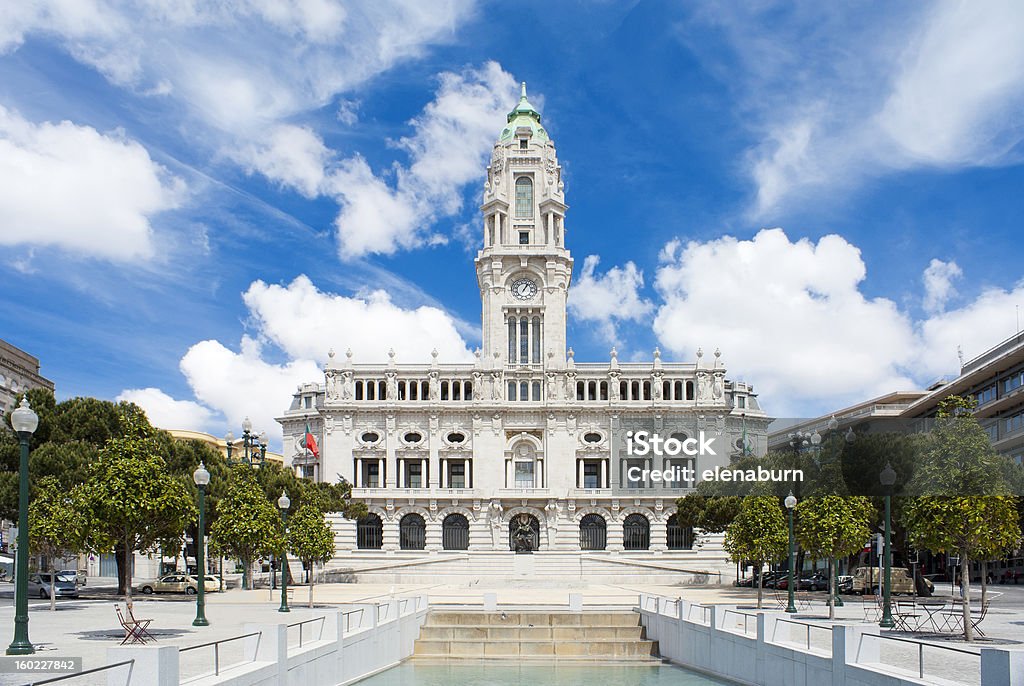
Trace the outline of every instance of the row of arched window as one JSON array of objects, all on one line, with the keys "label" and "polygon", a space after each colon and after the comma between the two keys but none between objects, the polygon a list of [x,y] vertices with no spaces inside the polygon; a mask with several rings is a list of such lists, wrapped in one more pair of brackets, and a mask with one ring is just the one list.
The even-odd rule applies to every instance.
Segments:
[{"label": "row of arched window", "polygon": [[[581,519],[579,527],[579,543],[582,550],[605,550],[607,546],[607,524],[605,518],[592,512]],[[453,513],[446,516],[442,523],[442,547],[446,550],[469,550],[469,521],[463,514]],[[651,544],[649,520],[643,514],[634,513],[627,516],[623,523],[623,550],[648,550]],[[426,524],[421,514],[409,513],[402,517],[399,524],[399,542],[401,550],[424,550],[426,542]],[[362,549],[381,549],[383,544],[383,524],[379,515],[371,513],[357,522],[357,548]],[[692,528],[679,526],[674,515],[667,521],[665,546],[670,550],[692,550],[694,538]],[[539,546],[539,522],[530,515],[538,540],[534,542],[534,548]]]},{"label": "row of arched window", "polygon": [[[469,380],[449,380],[445,379],[439,381],[438,388],[439,399],[443,401],[473,400],[473,382]],[[397,380],[395,390],[397,396],[391,400],[429,400],[429,381],[425,379],[419,380]],[[355,400],[360,401],[366,400],[370,401],[387,399],[387,386],[385,380],[370,380],[356,379],[354,383],[354,392]]]},{"label": "row of arched window", "polygon": [[[619,380],[619,399],[623,401],[635,401],[652,400],[652,382],[648,380]],[[576,384],[576,400],[581,401],[600,401],[609,399],[609,381],[579,380]],[[661,387],[662,399],[669,401],[695,400],[695,385],[693,381],[672,380],[664,380]]]}]

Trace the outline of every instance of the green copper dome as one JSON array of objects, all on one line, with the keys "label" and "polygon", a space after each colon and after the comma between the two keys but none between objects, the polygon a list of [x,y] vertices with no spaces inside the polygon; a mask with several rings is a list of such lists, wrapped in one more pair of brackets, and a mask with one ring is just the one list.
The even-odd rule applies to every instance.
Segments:
[{"label": "green copper dome", "polygon": [[540,125],[541,115],[527,99],[526,84],[524,81],[521,85],[521,96],[518,104],[507,116],[507,127],[502,131],[499,141],[507,141],[511,139],[519,127],[530,127],[534,138],[541,142],[546,141],[548,137],[546,130]]}]

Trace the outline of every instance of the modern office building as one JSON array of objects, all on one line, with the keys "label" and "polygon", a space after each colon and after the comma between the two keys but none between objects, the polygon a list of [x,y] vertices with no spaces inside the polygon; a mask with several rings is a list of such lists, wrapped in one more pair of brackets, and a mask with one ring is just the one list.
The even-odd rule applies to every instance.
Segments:
[{"label": "modern office building", "polygon": [[[387,364],[361,364],[351,353],[329,354],[323,377],[301,385],[283,415],[284,461],[307,478],[330,480],[343,477],[354,485],[354,497],[367,502],[371,514],[359,522],[334,519],[339,558],[397,554],[415,557],[457,551],[507,552],[515,548],[634,558],[677,556],[697,569],[730,569],[719,538],[699,540],[674,522],[675,500],[693,487],[694,479],[664,483],[642,478],[642,469],[696,467],[696,480],[703,469],[726,465],[740,453],[765,451],[767,420],[751,385],[730,379],[720,352],[697,351],[693,361],[669,362],[656,349],[648,362],[620,362],[614,348],[603,362],[578,362],[566,338],[567,302],[573,271],[565,190],[555,146],[524,88],[519,104],[510,112],[487,167],[481,209],[481,247],[474,261],[482,308],[482,344],[471,364],[450,364],[424,349],[425,364],[404,364],[391,352]],[[713,455],[662,457],[629,455],[629,432],[643,430],[682,441],[703,436],[715,446]],[[318,457],[303,448],[307,425],[319,444]]]}]

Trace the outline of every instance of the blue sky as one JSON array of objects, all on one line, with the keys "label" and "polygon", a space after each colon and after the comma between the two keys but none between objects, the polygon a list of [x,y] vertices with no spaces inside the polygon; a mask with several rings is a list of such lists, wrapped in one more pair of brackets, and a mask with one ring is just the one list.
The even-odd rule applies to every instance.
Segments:
[{"label": "blue sky", "polygon": [[732,375],[754,383],[767,409],[778,415],[820,412],[892,390],[917,387],[956,371],[958,346],[969,359],[1014,333],[1024,296],[1021,243],[1024,116],[1024,9],[1012,2],[835,6],[831,3],[641,3],[335,2],[331,0],[136,3],[39,1],[15,4],[0,20],[0,336],[37,356],[61,398],[82,395],[137,400],[160,425],[224,432],[249,415],[269,430],[297,380],[314,380],[329,348],[353,349],[357,361],[380,361],[392,345],[401,361],[423,361],[436,346],[444,359],[464,361],[479,342],[479,302],[472,262],[480,238],[477,208],[488,154],[524,79],[556,144],[566,180],[568,244],[576,259],[569,339],[580,360],[605,360],[613,344],[624,359],[649,359],[656,345],[667,359],[691,361],[697,348],[720,348]]}]

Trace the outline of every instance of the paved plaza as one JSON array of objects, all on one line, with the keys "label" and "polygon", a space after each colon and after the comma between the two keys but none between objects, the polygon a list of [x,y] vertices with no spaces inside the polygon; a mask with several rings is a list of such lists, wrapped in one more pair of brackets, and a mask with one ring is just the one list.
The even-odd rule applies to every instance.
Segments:
[{"label": "paved plaza", "polygon": [[[150,629],[159,644],[186,647],[243,635],[245,624],[295,623],[318,616],[318,609],[350,603],[382,601],[396,595],[428,594],[432,606],[483,607],[485,594],[495,593],[499,607],[527,607],[539,609],[567,609],[570,593],[581,593],[584,609],[625,609],[635,607],[639,593],[678,598],[705,605],[716,604],[738,607],[741,612],[754,612],[755,591],[731,587],[586,585],[540,588],[523,583],[497,587],[436,585],[326,584],[315,587],[315,609],[306,608],[307,586],[292,587],[290,614],[279,613],[280,592],[264,588],[251,591],[234,590],[206,595],[209,627],[192,627],[195,611],[194,596],[136,596],[135,615],[153,620]],[[85,670],[107,664],[107,648],[118,646],[123,635],[113,607],[121,602],[111,586],[90,578],[90,585],[83,589],[88,597],[76,600],[58,600],[56,611],[50,612],[48,601],[30,600],[30,636],[41,657],[82,657]],[[993,591],[1003,593],[995,600],[983,626],[988,638],[969,645],[952,637],[921,634],[896,634],[942,645],[966,648],[976,653],[984,645],[1017,646],[1024,637],[1024,586],[994,586]],[[204,648],[182,654],[182,680],[213,670],[213,648]],[[9,644],[13,629],[13,604],[10,586],[0,589],[0,641]],[[818,593],[810,608],[802,608],[792,619],[803,622],[827,624],[827,607],[823,605],[824,594]],[[861,598],[844,595],[845,606],[837,609],[837,619],[843,623],[864,621]],[[977,669],[977,660],[963,654],[948,669],[962,683],[977,683],[971,676]],[[241,641],[221,645],[220,660],[223,665],[241,660]],[[30,683],[31,677],[0,674],[0,686]],[[69,686],[106,683],[105,677],[97,675],[69,681]],[[765,590],[765,610],[777,609],[772,590]],[[288,640],[298,641],[297,634]]]}]

